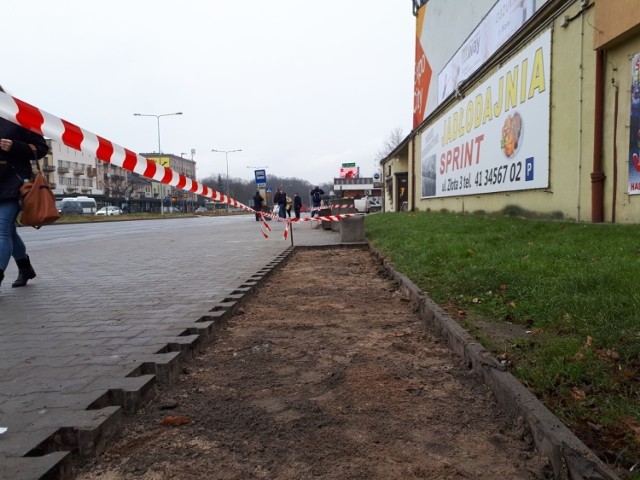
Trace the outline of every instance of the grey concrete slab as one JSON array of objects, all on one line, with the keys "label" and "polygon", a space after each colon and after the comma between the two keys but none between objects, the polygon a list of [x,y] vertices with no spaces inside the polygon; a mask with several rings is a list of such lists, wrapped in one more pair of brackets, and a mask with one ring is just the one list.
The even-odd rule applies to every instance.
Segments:
[{"label": "grey concrete slab", "polygon": [[181,362],[219,329],[248,292],[253,291],[290,253],[293,245],[308,246],[339,245],[338,233],[313,228],[310,221],[294,225],[288,240],[283,239],[284,224],[270,221],[272,232],[267,240],[251,215],[232,217],[158,220],[50,226],[39,230],[20,228],[38,277],[23,288],[12,289],[10,283],[18,273],[12,261],[0,290],[0,427],[9,428],[0,438],[0,479],[22,480],[42,478],[66,478],[69,451],[87,455],[100,448],[120,426],[122,411],[137,409],[156,381],[166,381],[180,371]]}]

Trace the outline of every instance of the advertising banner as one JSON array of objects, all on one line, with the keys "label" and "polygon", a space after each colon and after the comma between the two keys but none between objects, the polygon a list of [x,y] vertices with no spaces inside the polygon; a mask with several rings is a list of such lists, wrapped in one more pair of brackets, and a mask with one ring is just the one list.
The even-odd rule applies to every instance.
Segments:
[{"label": "advertising banner", "polygon": [[413,117],[413,128],[415,129],[424,119],[426,115],[426,108],[431,82],[432,70],[422,45],[423,30],[425,23],[425,18],[427,10],[426,4],[418,11],[416,23],[415,69],[414,72],[414,94]]},{"label": "advertising banner", "polygon": [[170,166],[170,158],[168,157],[156,157],[148,156],[147,158],[160,165],[169,168]]},{"label": "advertising banner", "polygon": [[498,71],[453,107],[421,135],[422,198],[444,197],[549,187],[549,108],[551,32],[547,31],[504,64]]},{"label": "advertising banner", "polygon": [[458,85],[468,78],[498,50],[534,13],[534,0],[499,0],[482,21],[438,75],[438,104],[457,89]]},{"label": "advertising banner", "polygon": [[351,167],[342,167],[341,166],[339,176],[340,174],[340,178],[358,178],[359,176],[359,167],[353,166]]},{"label": "advertising banner", "polygon": [[629,152],[628,183],[628,194],[640,194],[640,98],[640,54],[635,54],[632,59],[631,64],[631,87],[630,110],[630,129]]}]

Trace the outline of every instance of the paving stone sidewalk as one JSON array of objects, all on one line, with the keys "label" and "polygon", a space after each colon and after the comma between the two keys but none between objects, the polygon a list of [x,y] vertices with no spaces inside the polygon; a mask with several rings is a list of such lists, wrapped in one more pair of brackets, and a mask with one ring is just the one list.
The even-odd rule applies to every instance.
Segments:
[{"label": "paving stone sidewalk", "polygon": [[[0,290],[0,427],[8,430],[0,435],[0,480],[27,480],[67,477],[71,448],[87,455],[100,448],[121,428],[123,411],[136,410],[156,381],[163,381],[175,375],[200,341],[215,333],[235,305],[292,251],[290,239],[283,241],[283,225],[273,222],[271,236],[264,240],[253,217],[245,215],[236,217],[156,220],[97,224],[56,225],[39,230],[20,229],[38,275],[27,287],[12,289],[10,284],[18,273],[12,261]],[[294,245],[305,246],[339,245],[339,232],[311,228],[310,221],[293,226]]]}]

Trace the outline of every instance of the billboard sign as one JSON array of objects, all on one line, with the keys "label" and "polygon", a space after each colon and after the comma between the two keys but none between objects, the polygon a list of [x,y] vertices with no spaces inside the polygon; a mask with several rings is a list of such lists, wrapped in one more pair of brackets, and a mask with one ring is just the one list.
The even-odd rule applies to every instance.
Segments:
[{"label": "billboard sign", "polygon": [[628,194],[640,194],[640,54],[635,54],[632,59],[631,64],[631,84],[630,107],[630,126],[629,149],[628,184]]},{"label": "billboard sign", "polygon": [[441,71],[438,76],[438,104],[444,100],[457,89],[459,84],[466,80],[496,52],[534,13],[534,0],[499,0]]},{"label": "billboard sign", "polygon": [[148,156],[147,159],[152,161],[164,167],[170,168],[170,158],[168,157],[154,157]]},{"label": "billboard sign", "polygon": [[444,101],[452,96],[464,81],[468,80],[478,67],[486,63],[499,49],[510,38],[527,23],[531,21],[533,15],[551,0],[471,0],[464,1],[430,0],[425,3],[421,1],[416,13],[416,26],[413,97],[413,129],[418,128],[437,108]]},{"label": "billboard sign", "polygon": [[344,167],[340,168],[340,178],[358,178],[359,176],[359,167],[353,166],[349,167]]},{"label": "billboard sign", "polygon": [[546,188],[549,182],[550,65],[551,34],[548,30],[504,64],[497,72],[456,104],[421,135],[422,198],[455,196],[519,190]]}]

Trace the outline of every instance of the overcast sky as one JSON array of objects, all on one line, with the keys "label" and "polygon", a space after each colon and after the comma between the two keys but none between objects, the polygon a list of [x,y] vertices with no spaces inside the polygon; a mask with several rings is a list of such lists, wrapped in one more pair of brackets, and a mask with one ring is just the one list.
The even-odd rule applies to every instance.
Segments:
[{"label": "overcast sky", "polygon": [[160,118],[161,151],[178,155],[195,149],[198,178],[226,172],[225,154],[210,151],[243,149],[228,155],[230,177],[253,178],[253,167],[267,167],[267,174],[300,178],[319,184],[338,176],[341,163],[356,162],[363,177],[374,174],[374,158],[391,131],[400,127],[405,135],[411,131],[415,24],[410,0],[330,0],[312,1],[290,0],[254,1],[224,0],[67,0],[59,3],[48,0],[20,0],[3,4],[0,36],[3,44],[0,83],[12,95],[137,153],[158,151],[157,118],[134,117],[132,113],[161,114],[183,111],[183,115]]}]

